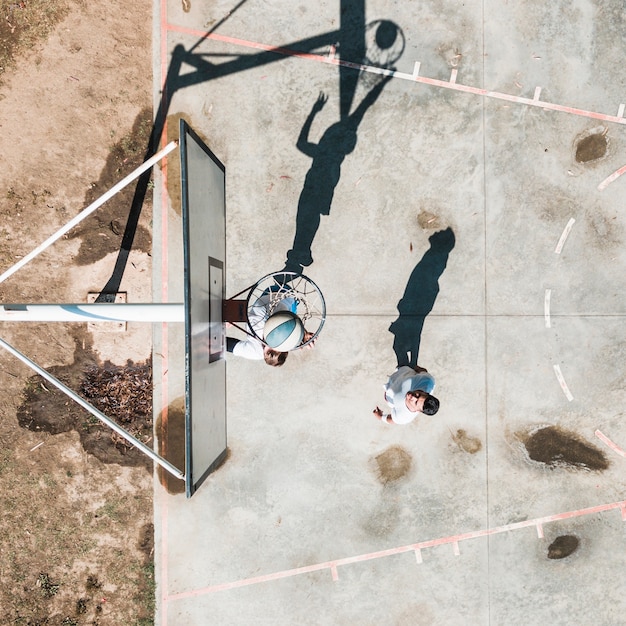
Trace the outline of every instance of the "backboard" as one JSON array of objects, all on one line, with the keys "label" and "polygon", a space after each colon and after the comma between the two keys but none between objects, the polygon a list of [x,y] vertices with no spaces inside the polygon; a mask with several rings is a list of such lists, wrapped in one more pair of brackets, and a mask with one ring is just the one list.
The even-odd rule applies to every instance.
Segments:
[{"label": "backboard", "polygon": [[180,120],[180,145],[184,270],[185,324],[185,387],[186,495],[191,497],[208,475],[222,463],[226,456],[226,381],[225,336],[222,314],[225,286],[225,167],[185,121]]}]

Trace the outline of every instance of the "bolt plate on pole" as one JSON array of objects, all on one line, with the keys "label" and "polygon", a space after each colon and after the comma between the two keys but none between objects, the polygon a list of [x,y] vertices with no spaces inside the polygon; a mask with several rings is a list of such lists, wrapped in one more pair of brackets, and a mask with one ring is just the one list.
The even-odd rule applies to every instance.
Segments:
[{"label": "bolt plate on pole", "polygon": [[[94,322],[87,322],[87,327],[90,332],[125,332],[127,329],[127,322],[123,321],[101,322],[98,321]],[[127,292],[116,292],[114,302],[117,303],[127,303]],[[95,303],[100,293],[94,292],[89,292],[87,296],[87,302],[91,304]]]}]

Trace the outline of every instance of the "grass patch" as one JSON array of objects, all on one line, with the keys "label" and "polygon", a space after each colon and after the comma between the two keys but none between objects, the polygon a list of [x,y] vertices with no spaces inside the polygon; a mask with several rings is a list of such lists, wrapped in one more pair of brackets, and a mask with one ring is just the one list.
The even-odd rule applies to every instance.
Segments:
[{"label": "grass patch", "polygon": [[33,48],[39,43],[45,41],[57,24],[68,14],[71,3],[67,0],[4,0],[0,4],[0,84],[2,84],[3,75],[6,70],[14,67],[16,61],[24,52]]}]

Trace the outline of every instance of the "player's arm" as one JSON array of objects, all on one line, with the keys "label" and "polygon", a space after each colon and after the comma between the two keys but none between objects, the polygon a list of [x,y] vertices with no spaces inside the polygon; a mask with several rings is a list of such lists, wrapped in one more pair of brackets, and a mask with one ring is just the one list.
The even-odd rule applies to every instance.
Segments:
[{"label": "player's arm", "polygon": [[308,138],[315,115],[323,108],[329,97],[322,92],[320,92],[317,100],[314,104],[311,111],[304,124],[299,135],[296,145],[297,149],[299,150],[309,157],[314,158],[316,153],[317,145],[310,142]]},{"label": "player's arm", "polygon": [[235,338],[230,337],[226,337],[226,346],[227,352],[233,353],[235,347],[239,342],[240,344],[240,340]]},{"label": "player's arm", "polygon": [[[313,333],[308,331],[305,331],[302,341],[298,349],[300,349],[313,337]],[[307,349],[311,349],[315,346],[315,341],[314,341],[305,346]]]},{"label": "player's arm", "polygon": [[377,419],[378,419],[383,422],[389,423],[393,423],[392,419],[390,414],[384,415],[382,410],[377,406],[374,410],[373,412]]}]

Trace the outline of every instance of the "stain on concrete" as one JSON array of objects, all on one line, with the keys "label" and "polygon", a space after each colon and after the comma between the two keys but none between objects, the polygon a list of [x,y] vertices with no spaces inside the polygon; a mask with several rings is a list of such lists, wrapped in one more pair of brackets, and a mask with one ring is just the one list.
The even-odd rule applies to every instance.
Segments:
[{"label": "stain on concrete", "polygon": [[384,485],[399,480],[408,473],[412,465],[412,456],[405,449],[398,445],[392,445],[374,458],[378,480]]},{"label": "stain on concrete", "polygon": [[600,159],[606,155],[608,148],[608,136],[607,138],[608,129],[603,127],[599,127],[590,131],[576,142],[576,148],[575,157],[577,162],[582,163],[586,163]]},{"label": "stain on concrete", "polygon": [[562,559],[568,557],[577,550],[580,544],[580,540],[575,535],[560,535],[549,546],[547,555],[549,559]]},{"label": "stain on concrete", "polygon": [[552,469],[559,467],[600,471],[608,468],[609,464],[603,452],[585,441],[576,434],[565,431],[556,426],[542,426],[526,433],[518,435],[530,460],[544,465]]},{"label": "stain on concrete", "polygon": [[[171,202],[172,208],[178,215],[182,214],[181,178],[180,167],[180,158],[177,151],[173,157],[168,158],[167,163],[168,172],[167,177],[167,191]],[[180,119],[184,119],[205,144],[209,145],[207,138],[198,130],[198,126],[188,114],[184,113],[176,113],[167,116],[167,142],[178,140],[179,136]]]},{"label": "stain on concrete", "polygon": [[458,429],[455,434],[452,434],[452,438],[454,442],[461,450],[470,454],[475,454],[482,448],[482,444],[479,438],[469,436],[464,429]]},{"label": "stain on concrete", "polygon": [[[158,416],[155,430],[158,438],[158,453],[176,467],[184,471],[185,466],[185,402],[183,397],[178,397]],[[170,494],[179,494],[185,492],[185,481],[174,476],[159,465],[158,474],[160,482]]]},{"label": "stain on concrete", "polygon": [[417,218],[419,226],[423,229],[428,230],[436,230],[440,229],[441,225],[441,221],[439,217],[435,214],[429,211],[425,210],[421,210]]}]

